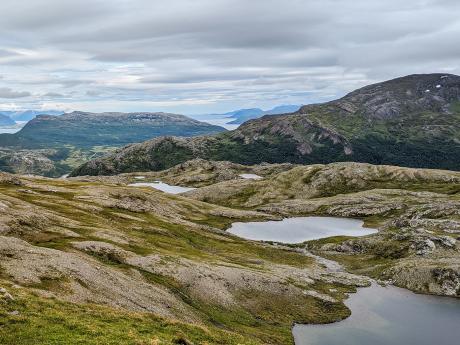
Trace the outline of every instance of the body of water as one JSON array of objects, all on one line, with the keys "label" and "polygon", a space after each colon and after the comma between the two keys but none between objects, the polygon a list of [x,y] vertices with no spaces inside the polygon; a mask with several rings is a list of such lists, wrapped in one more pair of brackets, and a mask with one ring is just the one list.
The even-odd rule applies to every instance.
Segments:
[{"label": "body of water", "polygon": [[189,117],[199,121],[205,122],[226,128],[228,130],[232,130],[237,128],[240,126],[237,124],[228,124],[228,122],[230,122],[234,120],[234,118],[229,118],[229,116],[228,115],[216,114],[205,114],[201,115],[186,115]]},{"label": "body of water", "polygon": [[[368,288],[361,288],[345,302],[352,312],[350,317],[340,322],[323,325],[294,325],[293,334],[296,345],[439,345],[449,345],[460,344],[460,299],[422,295],[392,286],[384,287],[375,284]],[[327,217],[299,217],[277,221],[242,223],[234,223],[228,231],[236,235],[247,239],[256,240],[273,241],[287,243],[295,243],[337,235],[358,236],[376,233],[375,229],[363,228],[363,222],[359,220],[343,218]]]},{"label": "body of water", "polygon": [[298,217],[294,218],[288,218],[281,221],[277,221],[237,223],[233,223],[228,232],[243,238],[253,240],[282,242],[283,243],[300,243],[305,241],[340,235],[345,236],[361,236],[376,233],[377,230],[363,227],[363,221],[355,219],[328,217]]},{"label": "body of water", "polygon": [[247,173],[248,174],[240,174],[239,176],[245,179],[254,179],[259,180],[257,179],[262,179],[264,178],[260,176],[255,174],[251,174]]},{"label": "body of water", "polygon": [[197,188],[185,187],[171,185],[158,181],[159,182],[155,182],[149,183],[150,182],[135,183],[129,184],[129,186],[142,187],[150,187],[167,193],[174,194],[184,193],[185,192],[196,189]]},{"label": "body of water", "polygon": [[460,343],[460,299],[422,295],[415,294],[407,290],[391,286],[383,287],[376,284],[371,287],[359,289],[357,293],[351,295],[345,304],[352,310],[352,316],[340,322],[326,325],[297,325],[292,329],[296,345],[398,345],[452,345]]}]

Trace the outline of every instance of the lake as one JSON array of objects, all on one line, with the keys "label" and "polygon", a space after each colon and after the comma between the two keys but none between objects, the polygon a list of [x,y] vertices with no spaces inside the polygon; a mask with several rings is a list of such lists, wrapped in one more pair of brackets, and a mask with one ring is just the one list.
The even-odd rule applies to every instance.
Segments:
[{"label": "lake", "polygon": [[174,194],[184,193],[185,192],[196,189],[197,188],[185,187],[171,185],[158,181],[156,182],[151,182],[153,183],[146,182],[142,182],[129,184],[129,186],[142,187],[150,187],[167,193]]},{"label": "lake", "polygon": [[[407,290],[392,286],[384,287],[374,284],[370,287],[358,289],[357,293],[351,295],[345,302],[352,312],[350,317],[340,322],[324,325],[294,325],[293,334],[296,345],[391,345],[395,344],[414,345],[450,345],[460,343],[460,299],[422,295],[418,295]],[[360,236],[375,233],[375,229],[363,227],[363,221],[354,219],[330,217],[298,217],[278,221],[239,223],[234,223],[228,231],[233,234],[246,239],[282,242],[283,243],[299,243],[304,241],[339,235],[352,236]]]},{"label": "lake", "polygon": [[391,286],[385,287],[375,284],[368,288],[360,288],[356,294],[352,294],[345,304],[352,310],[352,316],[340,322],[326,325],[297,325],[292,329],[296,345],[386,345],[393,344],[416,345],[451,345],[460,343],[460,299],[422,295],[418,295],[407,290]]},{"label": "lake", "polygon": [[241,223],[242,222],[233,223],[228,232],[243,238],[252,240],[282,242],[283,243],[300,243],[305,241],[334,236],[361,236],[376,233],[377,230],[363,227],[363,221],[355,219],[332,217],[295,217],[285,219],[281,221],[253,222]]},{"label": "lake", "polygon": [[262,179],[264,178],[260,176],[255,174],[246,173],[244,174],[239,174],[241,175],[238,175],[244,179],[253,179],[257,180]]},{"label": "lake", "polygon": [[196,120],[209,123],[215,125],[223,127],[227,129],[228,130],[233,130],[239,127],[239,125],[237,124],[231,124],[227,123],[230,122],[234,120],[235,119],[228,116],[230,115],[216,114],[203,114],[201,115],[186,115],[189,117]]}]

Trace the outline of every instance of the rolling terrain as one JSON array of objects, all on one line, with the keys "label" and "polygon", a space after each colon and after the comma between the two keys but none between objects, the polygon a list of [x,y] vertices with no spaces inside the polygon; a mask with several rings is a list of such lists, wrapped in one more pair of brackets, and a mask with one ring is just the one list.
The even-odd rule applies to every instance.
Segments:
[{"label": "rolling terrain", "polygon": [[[369,284],[369,277],[419,292],[460,298],[460,173],[442,170],[416,169],[348,162],[316,165],[269,164],[248,166],[227,162],[193,160],[160,172],[130,173],[112,176],[92,176],[57,179],[0,174],[0,340],[1,344],[57,343],[74,339],[86,344],[252,344],[292,344],[291,327],[293,323],[320,323],[338,321],[348,316],[350,312],[343,303],[346,293]],[[286,217],[311,215],[362,218],[367,226],[377,228],[379,233],[356,238],[339,236],[292,245],[247,241],[225,232],[232,222],[278,220]],[[180,195],[172,195],[151,189],[127,186],[141,178],[145,182],[159,180],[169,183],[200,187]],[[322,256],[340,262],[348,273],[325,265]],[[263,179],[255,180],[240,178],[241,173],[257,174]]]},{"label": "rolling terrain", "polygon": [[[200,188],[182,194],[187,198],[227,207],[270,214],[278,217],[311,216],[326,216],[356,218],[363,219],[368,226],[379,228],[378,234],[357,238],[346,238],[338,237],[309,242],[298,247],[310,250],[321,256],[329,257],[344,264],[350,271],[390,282],[417,292],[460,297],[460,259],[458,245],[460,230],[460,172],[426,169],[418,169],[360,163],[339,163],[310,165],[268,164],[252,166],[243,166],[228,162],[210,162],[194,160],[160,172],[142,173],[146,180],[160,180],[170,184],[178,184]],[[109,177],[84,177],[89,181],[101,181],[108,180],[114,183],[124,184],[135,181],[141,173],[120,175]],[[254,173],[264,178],[259,180],[240,178],[240,173]]]},{"label": "rolling terrain", "polygon": [[330,271],[312,258],[294,249],[249,242],[226,234],[225,230],[233,221],[280,219],[276,215],[228,208],[144,188],[131,187],[112,181],[95,181],[51,179],[0,174],[0,340],[2,344],[58,343],[72,339],[85,344],[152,344],[292,344],[291,325],[295,322],[321,323],[339,320],[350,314],[342,302],[346,293],[367,284],[367,279],[350,274]]}]

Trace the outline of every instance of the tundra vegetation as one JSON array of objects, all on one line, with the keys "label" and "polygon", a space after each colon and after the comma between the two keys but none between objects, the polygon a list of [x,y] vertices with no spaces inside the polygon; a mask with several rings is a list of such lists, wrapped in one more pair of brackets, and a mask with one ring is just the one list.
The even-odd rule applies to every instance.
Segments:
[{"label": "tundra vegetation", "polygon": [[[161,172],[133,173],[110,176],[89,176],[66,179],[55,179],[0,174],[0,293],[0,340],[1,344],[58,343],[68,340],[84,344],[292,344],[291,326],[295,323],[326,323],[341,320],[351,313],[343,303],[347,293],[369,284],[369,277],[401,286],[417,292],[460,297],[460,259],[458,241],[460,230],[460,173],[440,170],[416,169],[358,163],[337,163],[322,165],[268,164],[245,166],[233,163],[193,160]],[[232,222],[273,220],[300,215],[322,215],[360,218],[380,232],[357,238],[335,237],[291,245],[246,241],[224,232]],[[179,195],[170,195],[153,189],[127,186],[141,178],[144,183],[156,180],[201,188]],[[330,269],[318,255],[341,262],[347,271]],[[263,177],[260,181],[240,178],[241,173],[252,173]]]}]

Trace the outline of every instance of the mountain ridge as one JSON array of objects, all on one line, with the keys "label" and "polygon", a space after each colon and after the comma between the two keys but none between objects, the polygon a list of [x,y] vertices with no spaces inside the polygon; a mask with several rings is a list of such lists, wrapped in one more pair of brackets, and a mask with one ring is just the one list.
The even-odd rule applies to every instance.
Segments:
[{"label": "mountain ridge", "polygon": [[303,106],[296,113],[265,116],[245,122],[238,129],[217,135],[187,139],[167,137],[132,145],[101,158],[86,163],[74,171],[73,175],[115,174],[123,172],[164,169],[193,158],[230,161],[243,164],[256,164],[261,162],[276,163],[288,162],[306,164],[350,161],[418,167],[460,170],[460,76],[436,73],[421,75],[412,75],[366,86],[352,92],[337,100],[324,103]]},{"label": "mountain ridge", "polygon": [[49,176],[59,176],[69,172],[75,167],[93,157],[97,156],[114,148],[164,135],[191,136],[216,133],[226,131],[223,127],[216,126],[194,120],[182,115],[165,113],[149,113],[145,112],[133,113],[100,113],[80,112],[76,111],[59,116],[49,115],[40,115],[30,121],[18,132],[14,134],[0,134],[0,170],[9,172],[32,173],[37,173]]}]

